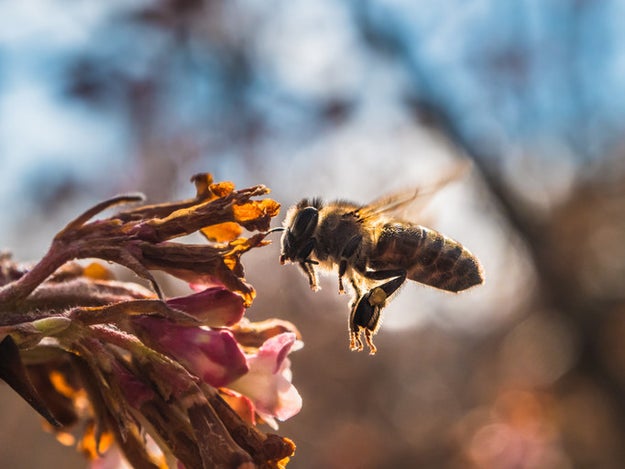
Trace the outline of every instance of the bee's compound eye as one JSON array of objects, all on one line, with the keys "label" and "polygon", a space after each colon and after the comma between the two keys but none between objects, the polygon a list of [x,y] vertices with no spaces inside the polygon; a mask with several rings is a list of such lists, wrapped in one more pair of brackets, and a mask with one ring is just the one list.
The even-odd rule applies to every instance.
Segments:
[{"label": "bee's compound eye", "polygon": [[290,230],[286,230],[282,238],[281,243],[281,254],[280,259],[281,265],[293,259],[295,255],[295,239],[293,235]]},{"label": "bee's compound eye", "polygon": [[309,257],[315,247],[316,242],[314,238],[310,238],[298,253],[298,255],[297,253],[298,259],[305,260]]},{"label": "bee's compound eye", "polygon": [[284,235],[282,239],[282,250],[283,252],[287,252],[291,250],[291,249],[294,244],[294,237],[290,230],[287,230]]},{"label": "bee's compound eye", "polygon": [[317,209],[313,207],[307,207],[300,210],[296,216],[291,231],[295,237],[306,237],[311,236],[317,226],[319,214]]}]

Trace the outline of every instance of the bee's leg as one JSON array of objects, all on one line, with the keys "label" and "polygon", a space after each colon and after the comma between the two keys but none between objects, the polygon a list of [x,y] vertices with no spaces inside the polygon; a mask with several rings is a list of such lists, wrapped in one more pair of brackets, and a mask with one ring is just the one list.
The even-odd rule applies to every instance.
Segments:
[{"label": "bee's leg", "polygon": [[314,291],[320,290],[319,289],[317,275],[316,271],[311,263],[302,261],[299,264],[300,267],[308,277],[310,288]]},{"label": "bee's leg", "polygon": [[299,250],[297,255],[298,259],[302,259],[299,263],[300,267],[308,277],[310,286],[313,291],[319,290],[318,283],[317,274],[314,268],[314,264],[316,264],[319,262],[309,259],[310,254],[312,253],[316,245],[316,240],[312,238]]},{"label": "bee's leg", "polygon": [[394,277],[400,277],[404,276],[404,281],[407,274],[406,269],[392,269],[390,270],[366,271],[362,273],[366,278],[374,280],[382,280]]},{"label": "bee's leg", "polygon": [[369,293],[371,293],[377,289],[381,289],[385,294],[387,298],[397,291],[399,288],[406,280],[407,272],[401,268],[397,270],[379,271],[369,272],[365,273],[365,277],[372,279],[385,279],[395,277],[391,280],[372,289]]},{"label": "bee's leg", "polygon": [[369,347],[370,351],[369,354],[371,355],[375,355],[377,351],[377,347],[374,345],[373,340],[373,335],[376,333],[369,329],[365,329],[364,334],[365,332],[365,338],[366,342]]},{"label": "bee's leg", "polygon": [[383,279],[395,277],[391,280],[379,286],[375,287],[362,296],[358,295],[357,300],[353,304],[350,316],[350,350],[362,351],[363,345],[359,335],[364,332],[365,340],[370,349],[370,355],[376,354],[377,349],[373,342],[373,336],[376,334],[380,324],[381,314],[381,310],[385,305],[388,298],[405,282],[406,276],[406,270],[397,269],[397,270],[378,271],[366,272],[365,277],[373,279]]},{"label": "bee's leg", "polygon": [[362,235],[356,235],[349,240],[346,244],[341,253],[341,259],[339,263],[338,279],[339,283],[339,294],[344,294],[345,292],[343,281],[343,277],[346,272],[348,264],[348,260],[353,257],[357,249],[360,245],[362,241]]},{"label": "bee's leg", "polygon": [[360,338],[362,327],[360,323],[362,322],[361,317],[363,314],[362,308],[359,309],[360,301],[363,298],[359,296],[354,298],[354,300],[351,306],[351,310],[349,320],[350,351],[363,351],[363,344]]},{"label": "bee's leg", "polygon": [[360,340],[360,330],[355,321],[354,315],[355,315],[356,308],[362,295],[362,291],[359,284],[353,276],[350,276],[349,279],[353,289],[354,295],[350,304],[349,330],[350,336],[350,349],[353,351],[357,350],[362,352],[363,346]]},{"label": "bee's leg", "polygon": [[360,338],[361,333],[364,332],[365,339],[370,349],[370,354],[375,354],[377,350],[372,340],[372,336],[376,333],[379,326],[380,318],[380,312],[386,298],[386,295],[381,288],[376,287],[372,290],[354,302],[350,315],[350,349],[353,351],[363,351],[363,344]]},{"label": "bee's leg", "polygon": [[343,283],[343,277],[345,274],[347,267],[347,260],[344,259],[340,261],[339,265],[338,276],[339,290],[339,294],[345,294],[345,291]]},{"label": "bee's leg", "polygon": [[361,289],[359,285],[353,276],[350,276],[350,282],[355,293],[353,304],[356,304],[358,299],[361,297],[362,293]]}]

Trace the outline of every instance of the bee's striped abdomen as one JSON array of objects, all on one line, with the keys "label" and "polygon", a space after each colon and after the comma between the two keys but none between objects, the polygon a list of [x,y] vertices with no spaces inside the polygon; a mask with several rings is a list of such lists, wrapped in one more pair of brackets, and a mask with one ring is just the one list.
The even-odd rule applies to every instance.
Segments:
[{"label": "bee's striped abdomen", "polygon": [[402,268],[406,270],[408,279],[441,289],[456,292],[466,289],[483,282],[483,276],[481,267],[477,259],[465,248],[459,243],[447,237],[436,231],[417,225],[402,223],[391,223],[384,225],[370,261],[370,267],[375,270]]}]

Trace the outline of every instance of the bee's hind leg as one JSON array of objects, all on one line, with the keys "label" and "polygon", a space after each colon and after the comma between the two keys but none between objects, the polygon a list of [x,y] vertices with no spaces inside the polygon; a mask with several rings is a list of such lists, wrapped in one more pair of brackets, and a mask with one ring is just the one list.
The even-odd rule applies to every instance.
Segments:
[{"label": "bee's hind leg", "polygon": [[396,269],[392,270],[368,271],[363,274],[366,278],[373,280],[382,280],[391,278],[393,279],[370,290],[369,295],[370,295],[379,288],[383,291],[387,298],[397,291],[401,285],[405,282],[408,273],[403,269]]},{"label": "bee's hind leg", "polygon": [[358,294],[357,299],[353,303],[350,315],[350,350],[363,351],[363,345],[359,335],[364,332],[365,340],[370,349],[370,355],[376,354],[377,349],[373,342],[373,337],[379,328],[381,317],[381,310],[385,305],[388,298],[399,289],[399,288],[406,280],[406,270],[389,270],[387,271],[374,271],[365,273],[366,277],[374,280],[391,278],[393,279],[379,286],[372,288],[370,291],[363,295]]},{"label": "bee's hind leg", "polygon": [[390,270],[372,270],[363,272],[362,275],[367,278],[373,280],[383,280],[395,277],[400,278],[405,281],[407,274],[406,269],[392,269]]},{"label": "bee's hind leg", "polygon": [[[363,351],[363,344],[360,338],[361,333],[364,333],[365,339],[370,349],[370,354],[375,354],[377,350],[372,340],[372,336],[376,333],[379,326],[380,318],[381,304],[383,305],[386,295],[381,289],[375,288],[359,298],[353,303],[350,315],[349,327],[350,331],[350,349],[353,351]],[[380,303],[380,294],[384,297]]]},{"label": "bee's hind leg", "polygon": [[358,299],[362,296],[362,291],[359,284],[354,277],[355,276],[350,276],[350,282],[354,291],[355,295],[354,296],[352,305],[356,304]]}]

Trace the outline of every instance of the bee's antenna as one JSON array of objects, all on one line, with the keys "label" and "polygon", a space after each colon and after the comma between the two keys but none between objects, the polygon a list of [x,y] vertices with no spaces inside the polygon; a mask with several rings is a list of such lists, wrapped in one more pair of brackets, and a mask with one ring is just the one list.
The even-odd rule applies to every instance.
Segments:
[{"label": "bee's antenna", "polygon": [[276,232],[284,231],[287,229],[284,227],[275,227],[269,230],[270,231],[265,232],[265,235],[267,235],[271,233]]}]

